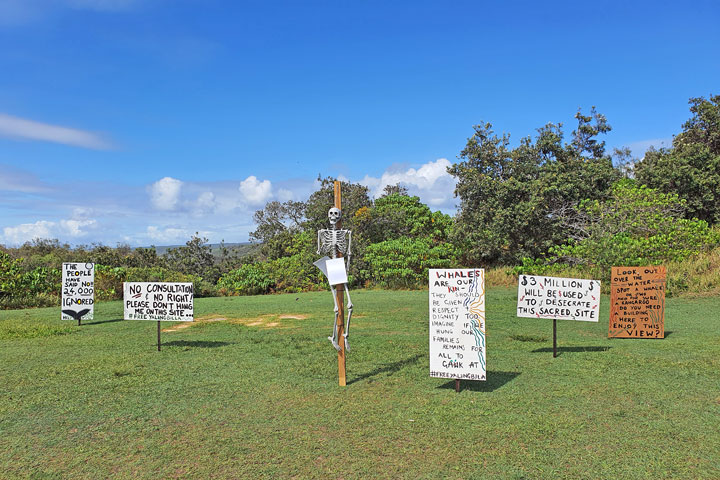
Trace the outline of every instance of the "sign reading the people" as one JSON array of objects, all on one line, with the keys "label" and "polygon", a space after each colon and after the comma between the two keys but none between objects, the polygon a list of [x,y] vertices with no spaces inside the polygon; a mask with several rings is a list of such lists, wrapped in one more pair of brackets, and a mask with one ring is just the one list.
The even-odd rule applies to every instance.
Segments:
[{"label": "sign reading the people", "polygon": [[593,280],[524,275],[519,275],[517,313],[517,317],[542,318],[598,322],[599,314],[600,290],[600,281]]},{"label": "sign reading the people", "polygon": [[611,301],[608,337],[631,338],[664,338],[664,313],[666,274],[666,268],[662,266],[651,266],[649,267],[612,267],[611,275]]},{"label": "sign reading the people", "polygon": [[129,320],[187,321],[193,321],[193,283],[144,282],[124,282],[124,319]]},{"label": "sign reading the people", "polygon": [[61,316],[62,320],[75,320],[80,321],[81,319],[92,320],[94,312],[94,263],[63,263],[62,268],[62,283]]},{"label": "sign reading the people", "polygon": [[484,269],[429,269],[429,329],[430,351],[430,377],[475,380],[486,380],[485,304]]}]

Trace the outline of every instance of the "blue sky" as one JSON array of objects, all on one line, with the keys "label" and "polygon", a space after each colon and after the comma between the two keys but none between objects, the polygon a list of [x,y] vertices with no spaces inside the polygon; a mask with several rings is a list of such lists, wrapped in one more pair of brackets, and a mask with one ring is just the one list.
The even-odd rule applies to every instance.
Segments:
[{"label": "blue sky", "polygon": [[491,121],[497,133],[510,132],[514,144],[548,122],[563,122],[568,136],[574,127],[576,110],[596,106],[614,128],[605,138],[609,148],[628,146],[640,158],[649,145],[668,144],[689,117],[688,98],[719,93],[720,2],[671,2],[311,1],[295,2],[192,0],[0,0],[0,244],[15,245],[39,236],[76,244],[125,242],[135,246],[185,243],[196,230],[214,242],[243,242],[254,228],[251,214],[270,200],[304,200],[315,188],[318,174],[361,182],[377,195],[385,184],[403,182],[434,209],[455,213],[454,182],[444,169],[456,159],[476,123]]}]

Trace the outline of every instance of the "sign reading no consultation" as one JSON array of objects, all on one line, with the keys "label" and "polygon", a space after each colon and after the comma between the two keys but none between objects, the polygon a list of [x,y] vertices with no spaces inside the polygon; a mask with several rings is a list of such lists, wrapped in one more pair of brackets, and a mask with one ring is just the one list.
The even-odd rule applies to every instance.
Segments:
[{"label": "sign reading no consultation", "polygon": [[142,282],[124,282],[124,319],[129,320],[183,321],[193,321],[193,283]]}]

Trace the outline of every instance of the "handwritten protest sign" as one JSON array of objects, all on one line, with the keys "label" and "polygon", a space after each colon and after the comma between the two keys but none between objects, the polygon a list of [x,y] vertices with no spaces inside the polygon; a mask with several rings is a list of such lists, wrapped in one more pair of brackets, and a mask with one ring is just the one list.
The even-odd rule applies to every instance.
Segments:
[{"label": "handwritten protest sign", "polygon": [[79,322],[81,319],[92,320],[94,313],[94,263],[63,263],[62,268],[62,287],[61,310],[61,319],[66,320],[76,320]]},{"label": "handwritten protest sign", "polygon": [[486,380],[485,306],[484,269],[429,269],[429,305],[430,377],[477,380]]},{"label": "handwritten protest sign", "polygon": [[526,275],[519,275],[518,292],[517,317],[544,318],[563,320],[573,320],[598,322],[600,294],[600,281],[594,280],[562,278]]},{"label": "handwritten protest sign", "polygon": [[129,320],[185,321],[193,321],[193,283],[142,282],[124,282],[124,319]]},{"label": "handwritten protest sign", "polygon": [[622,338],[664,338],[664,310],[666,278],[666,268],[662,266],[652,266],[648,267],[612,267],[611,275],[611,298],[610,315],[608,336]]}]

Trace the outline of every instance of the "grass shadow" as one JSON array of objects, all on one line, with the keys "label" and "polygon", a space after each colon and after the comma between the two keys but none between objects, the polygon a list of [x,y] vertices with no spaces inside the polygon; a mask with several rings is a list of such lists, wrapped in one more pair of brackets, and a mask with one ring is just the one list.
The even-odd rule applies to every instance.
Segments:
[{"label": "grass shadow", "polygon": [[174,340],[176,341],[162,342],[161,345],[163,347],[184,347],[207,348],[215,348],[230,345],[235,342],[212,341],[208,341],[196,340],[192,341],[184,340]]},{"label": "grass shadow", "polygon": [[108,323],[121,322],[125,320],[121,319],[110,319],[112,320],[107,320],[91,321],[87,322],[83,321],[82,322],[81,326],[86,325],[96,325]]},{"label": "grass shadow", "polygon": [[[483,381],[461,380],[460,385],[460,390],[466,390],[480,392],[492,392],[500,388],[521,374],[518,372],[487,371],[487,380]],[[442,389],[448,389],[455,390],[455,380],[450,381],[435,388]]]},{"label": "grass shadow", "polygon": [[[557,347],[557,356],[559,356],[565,352],[602,352],[610,350],[613,347],[607,346],[575,346],[573,347]],[[537,349],[531,351],[531,353],[553,353],[553,347],[545,347]]]},{"label": "grass shadow", "polygon": [[419,354],[403,360],[383,365],[369,372],[360,375],[346,382],[348,385],[375,376],[385,373],[393,374],[407,366],[417,363],[424,355]]}]

